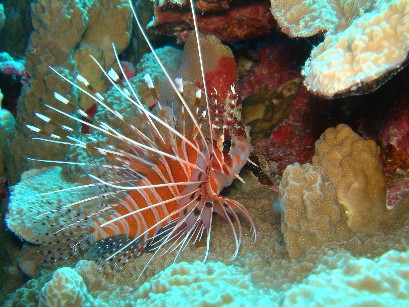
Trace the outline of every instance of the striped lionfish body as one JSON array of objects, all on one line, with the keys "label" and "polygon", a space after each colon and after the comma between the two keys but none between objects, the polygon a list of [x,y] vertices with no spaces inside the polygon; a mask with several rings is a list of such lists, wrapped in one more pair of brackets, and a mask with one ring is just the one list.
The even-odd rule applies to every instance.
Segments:
[{"label": "striped lionfish body", "polygon": [[[60,163],[75,164],[84,168],[91,182],[77,188],[98,190],[85,199],[60,205],[49,213],[58,213],[64,216],[48,238],[35,243],[49,246],[49,250],[60,244],[69,246],[67,254],[75,254],[85,246],[98,245],[101,262],[113,268],[119,268],[131,258],[147,250],[154,251],[152,258],[166,245],[171,245],[167,250],[182,251],[190,241],[196,242],[206,235],[206,259],[209,251],[213,217],[217,212],[231,227],[236,244],[236,249],[233,258],[238,254],[242,236],[242,231],[238,213],[248,218],[255,236],[254,225],[250,214],[242,204],[220,195],[223,188],[230,185],[235,178],[241,179],[238,174],[248,159],[250,150],[247,134],[240,118],[239,96],[233,83],[227,94],[220,96],[215,89],[208,89],[203,68],[199,34],[195,25],[202,76],[203,89],[196,88],[196,95],[188,102],[184,96],[185,82],[180,79],[172,80],[147,39],[148,44],[171,85],[179,103],[178,107],[170,108],[159,103],[151,77],[146,75],[145,80],[153,98],[158,101],[154,112],[150,112],[133,90],[128,80],[122,86],[117,83],[119,78],[114,70],[104,72],[108,80],[135,109],[139,115],[140,125],[135,125],[106,103],[104,97],[95,91],[84,77],[77,75],[79,86],[53,69],[61,77],[94,99],[100,108],[114,115],[117,120],[127,127],[126,132],[110,123],[96,121],[71,104],[80,117],[71,115],[51,105],[45,106],[78,124],[86,125],[103,137],[98,139],[92,134],[84,135],[74,134],[60,135],[52,134],[31,125],[26,126],[41,135],[40,140],[77,147],[88,152],[89,156],[103,157],[104,163],[96,160],[85,163],[60,161]],[[54,122],[50,117],[36,113],[38,117],[49,124],[73,133],[74,128]],[[55,97],[60,103],[68,105],[72,102],[56,92]],[[132,8],[134,16],[143,34],[146,38],[134,9]],[[194,5],[190,5],[194,16]],[[177,117],[171,113],[178,113]]]}]

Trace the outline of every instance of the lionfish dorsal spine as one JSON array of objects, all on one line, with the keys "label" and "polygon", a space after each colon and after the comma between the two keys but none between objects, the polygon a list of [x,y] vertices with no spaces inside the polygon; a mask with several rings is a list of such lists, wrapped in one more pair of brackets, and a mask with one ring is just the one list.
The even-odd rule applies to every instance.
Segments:
[{"label": "lionfish dorsal spine", "polygon": [[[216,87],[209,92],[194,4],[191,0],[190,5],[200,68],[201,87],[195,84],[194,97],[190,101],[185,95],[190,86],[180,77],[172,79],[146,35],[133,5],[129,0],[133,16],[142,35],[176,96],[180,113],[171,118],[167,117],[168,108],[160,99],[151,76],[146,73],[143,78],[156,105],[155,110],[151,112],[145,105],[125,73],[114,45],[111,46],[120,70],[125,79],[124,83],[113,68],[107,70],[91,55],[92,59],[112,86],[137,113],[140,124],[120,112],[80,74],[73,80],[51,67],[49,68],[78,91],[92,99],[101,111],[112,116],[114,120],[99,120],[82,110],[62,94],[55,92],[54,97],[60,104],[56,106],[45,104],[46,108],[65,117],[72,124],[60,123],[47,115],[37,112],[35,116],[46,124],[64,131],[60,133],[49,132],[34,125],[26,125],[33,132],[39,134],[38,140],[82,149],[91,157],[85,162],[77,161],[28,158],[36,161],[80,167],[85,171],[88,181],[75,188],[39,194],[45,196],[74,191],[90,192],[80,200],[68,201],[38,215],[36,219],[43,223],[59,213],[63,216],[56,225],[51,224],[44,240],[35,243],[44,244],[48,253],[54,243],[70,245],[69,254],[78,254],[87,246],[98,246],[99,261],[105,266],[117,269],[128,262],[130,257],[139,255],[145,251],[152,251],[153,255],[140,273],[139,278],[153,258],[162,250],[164,254],[175,252],[175,261],[191,242],[196,243],[206,234],[205,261],[209,256],[213,219],[216,213],[226,220],[233,233],[235,248],[232,259],[237,256],[242,240],[242,228],[238,213],[247,217],[255,236],[254,224],[250,214],[242,204],[220,195],[221,190],[236,178],[242,180],[238,173],[248,158],[250,149],[241,123],[236,123],[238,93],[232,84],[226,99],[220,99]],[[92,133],[84,134],[79,131],[77,125],[86,125]],[[74,231],[78,232],[76,240],[69,238]],[[73,112],[66,111],[65,106],[70,106]]]}]

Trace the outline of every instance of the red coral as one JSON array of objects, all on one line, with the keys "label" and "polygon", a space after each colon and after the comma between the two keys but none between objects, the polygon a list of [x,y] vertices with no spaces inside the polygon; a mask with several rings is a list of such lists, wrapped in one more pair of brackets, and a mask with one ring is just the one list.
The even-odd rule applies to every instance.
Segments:
[{"label": "red coral", "polygon": [[[94,105],[89,108],[85,111],[90,118],[93,118],[95,115],[96,114],[98,105],[95,103]],[[82,127],[81,132],[88,135],[90,127],[88,125],[84,124],[82,124]],[[83,117],[82,120],[83,120],[90,123],[90,121],[85,117]]]}]

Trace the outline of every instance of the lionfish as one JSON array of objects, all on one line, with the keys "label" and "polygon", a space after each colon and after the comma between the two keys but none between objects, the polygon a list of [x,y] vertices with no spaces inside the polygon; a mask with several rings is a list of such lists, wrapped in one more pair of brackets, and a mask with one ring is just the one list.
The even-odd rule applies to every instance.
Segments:
[{"label": "lionfish", "polygon": [[[178,119],[170,118],[162,107],[150,76],[144,78],[153,98],[157,100],[157,114],[147,108],[132,88],[128,79],[121,85],[118,74],[112,69],[105,71],[97,60],[93,58],[108,80],[137,111],[143,124],[137,126],[131,123],[117,111],[106,103],[104,97],[93,88],[85,78],[80,75],[76,78],[80,86],[51,67],[55,73],[91,98],[126,127],[126,134],[121,127],[112,126],[109,122],[98,122],[57,92],[53,95],[63,105],[71,105],[80,116],[72,115],[55,106],[45,104],[48,108],[72,121],[73,126],[64,125],[43,114],[36,113],[37,117],[49,124],[68,131],[66,135],[50,133],[32,125],[26,126],[39,135],[38,140],[82,148],[91,156],[103,156],[105,162],[58,162],[73,164],[84,169],[91,182],[71,189],[91,189],[98,191],[81,200],[60,204],[54,209],[34,218],[42,223],[53,223],[51,232],[46,234],[45,238],[36,242],[52,260],[63,259],[68,254],[77,254],[87,246],[97,244],[100,263],[105,267],[119,270],[131,258],[148,251],[154,253],[151,259],[167,244],[167,251],[182,252],[190,241],[196,242],[206,235],[206,250],[204,261],[208,258],[213,217],[219,214],[231,227],[236,246],[232,259],[237,256],[242,239],[242,230],[239,213],[249,221],[254,239],[256,234],[252,217],[246,208],[238,202],[220,195],[223,188],[230,185],[235,178],[241,179],[238,174],[249,158],[250,150],[247,133],[240,119],[239,97],[235,85],[231,85],[227,96],[222,102],[216,90],[209,90],[206,82],[201,45],[193,1],[190,1],[203,88],[197,88],[193,102],[187,101],[184,96],[183,80],[171,78],[152,46],[130,1],[132,12],[140,31],[170,84],[179,102],[178,110],[172,110],[180,115]],[[75,133],[75,125],[87,125],[104,137],[97,139],[91,134]],[[118,55],[113,45],[114,52],[122,74],[126,76],[120,64]],[[47,220],[52,213],[61,217],[56,221]],[[205,99],[205,109],[201,106],[203,94]]]}]

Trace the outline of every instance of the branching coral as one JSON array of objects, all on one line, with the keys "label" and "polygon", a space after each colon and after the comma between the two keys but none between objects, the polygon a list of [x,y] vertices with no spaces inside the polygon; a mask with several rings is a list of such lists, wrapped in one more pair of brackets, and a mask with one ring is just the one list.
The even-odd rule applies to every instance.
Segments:
[{"label": "branching coral", "polygon": [[409,51],[409,2],[405,0],[379,0],[375,1],[359,0],[294,0],[290,1],[280,0],[271,0],[272,12],[284,32],[293,37],[306,37],[325,32],[325,40],[313,49],[310,59],[306,62],[303,72],[306,87],[312,92],[324,97],[329,98],[338,95],[348,94],[352,91],[373,89],[395,72],[402,66],[406,59]]}]

